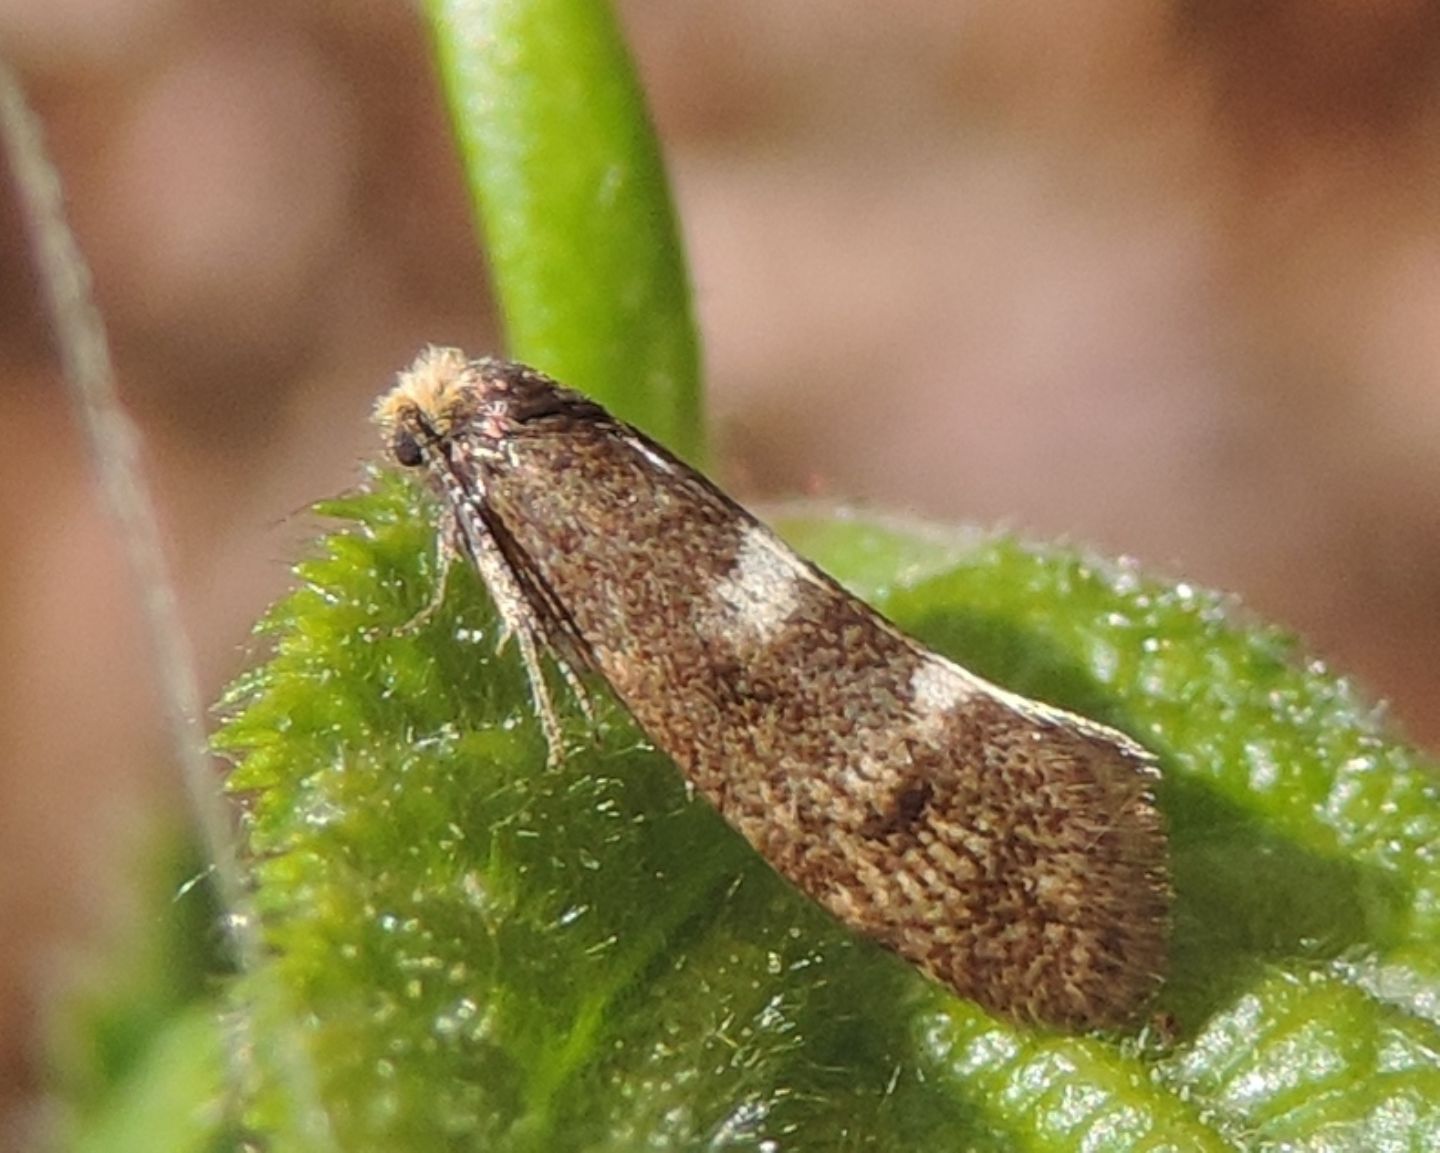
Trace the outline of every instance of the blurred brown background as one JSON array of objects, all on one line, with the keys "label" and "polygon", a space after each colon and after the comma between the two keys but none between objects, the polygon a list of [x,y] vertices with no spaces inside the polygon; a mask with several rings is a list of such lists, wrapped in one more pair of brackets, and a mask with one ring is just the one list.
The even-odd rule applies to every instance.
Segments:
[{"label": "blurred brown background", "polygon": [[[1435,661],[1440,624],[1440,7],[1417,0],[1034,3],[628,0],[619,5],[664,139],[691,259],[720,460],[736,488],[755,496],[811,490],[953,520],[1004,521],[1028,533],[1075,538],[1238,593],[1383,696],[1420,741],[1440,742]],[[494,351],[500,344],[417,14],[401,1],[0,0],[0,41],[44,117],[112,334],[127,400],[142,429],[208,694],[244,666],[247,631],[315,527],[298,509],[351,485],[373,447],[367,408],[389,377],[426,340]],[[20,1107],[35,1082],[36,1020],[79,943],[115,925],[125,907],[117,876],[147,812],[178,805],[131,584],[63,398],[8,180],[0,189],[0,978],[0,1110]]]}]

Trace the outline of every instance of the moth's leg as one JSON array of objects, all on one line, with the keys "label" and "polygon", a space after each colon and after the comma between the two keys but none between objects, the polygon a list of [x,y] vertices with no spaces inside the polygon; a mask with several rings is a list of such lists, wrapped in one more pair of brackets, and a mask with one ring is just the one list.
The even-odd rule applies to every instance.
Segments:
[{"label": "moth's leg", "polygon": [[453,562],[462,547],[459,523],[453,511],[447,508],[442,513],[436,536],[436,575],[429,600],[415,615],[395,630],[397,634],[408,634],[416,632],[426,624],[443,603]]},{"label": "moth's leg", "polygon": [[591,734],[592,740],[598,742],[598,727],[597,716],[589,693],[571,661],[564,653],[563,648],[552,646],[556,664],[559,669],[567,687],[578,703],[585,718]]},{"label": "moth's leg", "polygon": [[547,764],[552,768],[557,767],[564,758],[563,739],[561,729],[544,675],[534,635],[527,627],[515,631],[517,643],[526,669],[534,707],[540,719],[547,745]]},{"label": "moth's leg", "polygon": [[[511,636],[515,638],[527,676],[533,705],[540,720],[547,744],[547,761],[551,767],[557,766],[564,756],[561,728],[544,674],[540,654],[540,644],[547,635],[544,623],[537,615],[505,558],[478,518],[468,518],[460,530],[485,584],[499,612],[503,628],[497,652]],[[559,662],[568,684],[574,675],[564,663]]]},{"label": "moth's leg", "polygon": [[[578,704],[586,720],[593,742],[598,744],[599,730],[597,716],[592,699],[583,681],[576,671],[576,665],[585,663],[574,656],[574,648],[568,635],[548,628],[543,634],[545,645],[571,694]],[[497,645],[497,654],[502,654],[515,632],[510,623],[502,617],[501,632]],[[537,620],[536,614],[532,611],[527,614],[531,620]],[[530,603],[521,595],[527,611]]]}]

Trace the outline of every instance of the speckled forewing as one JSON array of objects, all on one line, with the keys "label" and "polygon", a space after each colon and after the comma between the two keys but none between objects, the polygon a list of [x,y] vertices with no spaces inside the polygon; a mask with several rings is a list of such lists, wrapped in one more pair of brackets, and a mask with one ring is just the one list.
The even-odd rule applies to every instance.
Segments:
[{"label": "speckled forewing", "polygon": [[636,434],[587,408],[579,417],[561,407],[506,429],[485,458],[488,509],[573,621],[595,665],[656,744],[673,756],[696,787],[789,879],[848,923],[886,943],[951,987],[1005,1013],[1069,1025],[1111,1025],[1131,1016],[1156,986],[1163,963],[1167,896],[1164,835],[1150,799],[1151,771],[1142,750],[1108,730],[1005,694],[922,649],[797,557],[711,485]]}]

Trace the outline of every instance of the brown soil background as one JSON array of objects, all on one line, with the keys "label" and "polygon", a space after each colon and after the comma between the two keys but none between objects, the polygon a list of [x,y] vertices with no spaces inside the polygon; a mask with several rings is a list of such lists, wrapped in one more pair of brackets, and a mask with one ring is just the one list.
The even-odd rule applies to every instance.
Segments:
[{"label": "brown soil background", "polygon": [[[748,496],[815,492],[933,516],[1080,540],[1233,591],[1371,688],[1421,742],[1440,743],[1440,200],[1440,8],[1417,0],[1051,3],[627,0],[619,5],[664,141],[689,250],[722,472]],[[416,13],[404,3],[310,0],[0,0],[0,39],[45,118],[157,488],[206,689],[212,695],[246,664],[249,624],[278,593],[315,527],[300,509],[353,483],[372,445],[370,400],[426,340],[495,351],[500,341]],[[0,1148],[35,1115],[39,1021],[81,946],[115,930],[127,911],[121,870],[150,814],[179,808],[132,587],[62,395],[8,181],[0,199],[0,938]]]}]

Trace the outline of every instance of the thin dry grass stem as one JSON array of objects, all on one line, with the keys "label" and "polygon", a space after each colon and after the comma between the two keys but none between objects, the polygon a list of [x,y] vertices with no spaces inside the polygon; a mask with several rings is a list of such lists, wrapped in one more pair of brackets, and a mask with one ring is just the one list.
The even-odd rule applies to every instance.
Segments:
[{"label": "thin dry grass stem", "polygon": [[[90,272],[66,220],[60,178],[46,152],[41,126],[9,65],[0,59],[0,129],[37,268],[39,284],[54,328],[64,378],[82,423],[101,489],[116,523],[141,596],[146,630],[154,655],[173,753],[180,767],[193,817],[203,838],[223,912],[226,935],[236,961],[244,971],[254,971],[263,955],[263,944],[239,861],[235,828],[209,750],[193,656],[163,548],[156,510],[139,464],[139,435],[121,406],[104,323],[92,295]],[[308,1061],[297,1043],[280,1056],[298,1111],[318,1148],[333,1149],[333,1140]],[[229,1046],[233,1075],[244,1077],[244,1042]]]}]

